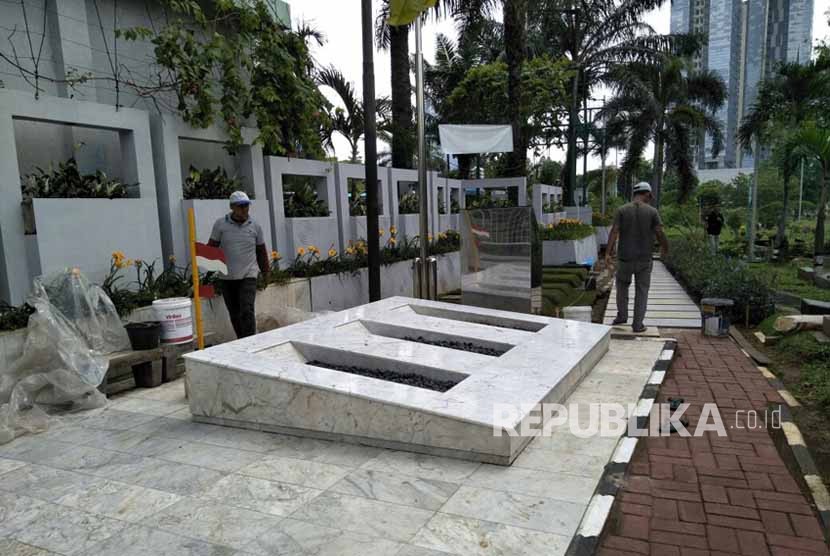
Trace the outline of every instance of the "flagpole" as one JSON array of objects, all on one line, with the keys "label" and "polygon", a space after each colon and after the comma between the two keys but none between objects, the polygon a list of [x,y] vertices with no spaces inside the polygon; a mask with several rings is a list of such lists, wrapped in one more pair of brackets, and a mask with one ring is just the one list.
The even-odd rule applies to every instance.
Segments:
[{"label": "flagpole", "polygon": [[430,286],[427,261],[429,254],[429,239],[427,170],[426,161],[425,130],[424,79],[424,73],[422,43],[422,24],[420,15],[415,19],[416,49],[416,93],[417,115],[418,163],[418,173],[420,204],[419,228],[420,232],[420,256],[421,260],[420,275],[420,298],[429,299]]},{"label": "flagpole", "polygon": [[199,350],[204,350],[204,338],[200,294],[200,284],[196,250],[196,238],[195,215],[193,207],[188,208],[188,218],[191,258],[192,276],[194,296],[194,311],[196,328]]}]

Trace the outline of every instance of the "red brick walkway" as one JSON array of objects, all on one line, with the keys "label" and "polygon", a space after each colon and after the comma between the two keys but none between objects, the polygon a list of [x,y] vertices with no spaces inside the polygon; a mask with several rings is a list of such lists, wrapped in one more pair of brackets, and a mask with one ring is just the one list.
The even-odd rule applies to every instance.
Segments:
[{"label": "red brick walkway", "polygon": [[765,410],[769,401],[782,401],[753,364],[730,339],[704,338],[699,332],[679,331],[668,335],[678,338],[678,353],[662,387],[658,401],[680,396],[693,405],[686,414],[693,432],[703,403],[716,401],[729,436],[720,438],[713,431],[700,438],[641,438],[626,480],[609,519],[599,554],[603,556],[625,556],[638,554],[687,556],[766,555],[787,556],[829,554],[818,519],[810,505],[809,495],[802,492],[785,465],[766,429],[734,430],[736,410]]}]

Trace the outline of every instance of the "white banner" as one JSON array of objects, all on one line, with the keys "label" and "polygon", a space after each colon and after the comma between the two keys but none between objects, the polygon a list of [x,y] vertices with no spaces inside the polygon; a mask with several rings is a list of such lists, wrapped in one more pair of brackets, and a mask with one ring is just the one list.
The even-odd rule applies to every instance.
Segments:
[{"label": "white banner", "polygon": [[442,151],[447,155],[464,154],[513,152],[513,138],[511,125],[440,125],[439,130]]}]

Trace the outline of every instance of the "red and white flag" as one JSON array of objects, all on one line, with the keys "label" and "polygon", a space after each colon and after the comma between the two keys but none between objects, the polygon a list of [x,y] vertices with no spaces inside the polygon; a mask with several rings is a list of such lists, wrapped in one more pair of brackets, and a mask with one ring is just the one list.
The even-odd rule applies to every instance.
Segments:
[{"label": "red and white flag", "polygon": [[219,248],[196,242],[195,245],[197,266],[205,272],[216,272],[222,275],[228,275],[228,269],[224,252]]}]

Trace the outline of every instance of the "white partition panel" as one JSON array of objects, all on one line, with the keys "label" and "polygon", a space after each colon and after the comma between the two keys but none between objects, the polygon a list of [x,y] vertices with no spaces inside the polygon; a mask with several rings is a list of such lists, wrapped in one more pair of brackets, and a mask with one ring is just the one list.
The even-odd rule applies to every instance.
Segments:
[{"label": "white partition panel", "polygon": [[436,176],[435,185],[436,194],[445,202],[445,214],[441,214],[439,209],[437,216],[438,225],[437,232],[444,232],[450,229],[460,231],[460,213],[452,214],[452,204],[454,200],[462,211],[465,205],[465,198],[462,181],[439,176]]},{"label": "white partition panel", "polygon": [[[420,235],[420,218],[418,213],[408,214],[400,214],[400,198],[407,190],[412,189],[418,192],[418,174],[417,170],[412,170],[389,168],[389,177],[392,209],[392,222],[397,227],[399,237],[406,236],[410,238]],[[436,228],[437,208],[435,185],[434,177],[428,172],[427,176],[428,194],[427,198],[429,210],[429,233],[434,234]]]},{"label": "white partition panel", "polygon": [[[158,185],[158,202],[162,244],[165,257],[173,255],[180,260],[186,260],[189,255],[189,234],[186,209],[193,205],[195,214],[198,240],[204,242],[208,240],[211,227],[216,218],[229,211],[228,200],[199,200],[195,203],[185,202],[183,194],[184,175],[182,147],[181,140],[190,140],[203,142],[212,146],[224,144],[228,138],[224,130],[215,125],[205,129],[195,129],[174,116],[152,115],[151,128],[154,151],[156,181]],[[268,246],[272,245],[273,232],[264,175],[262,147],[254,143],[258,131],[248,128],[242,128],[243,144],[234,158],[235,168],[225,168],[229,175],[236,175],[241,179],[247,193],[253,197],[252,216],[262,226]],[[220,165],[218,161],[209,167]]]},{"label": "white partition panel", "polygon": [[[108,270],[112,251],[111,239],[126,230],[120,251],[126,251],[134,245],[127,240],[146,242],[141,248],[142,256],[149,259],[161,257],[156,191],[148,114],[142,111],[68,99],[43,96],[37,101],[31,93],[0,90],[0,298],[14,304],[21,303],[35,273],[53,268],[58,262],[43,258],[52,254],[67,254],[59,260],[67,266],[81,264],[93,275]],[[82,128],[117,131],[121,162],[120,177],[125,183],[139,185],[131,191],[132,198],[99,206],[106,214],[87,209],[90,200],[71,200],[51,199],[46,203],[35,202],[34,210],[39,232],[36,236],[25,237],[22,212],[21,174],[14,130],[14,120],[70,125]],[[38,253],[27,253],[27,246],[31,249],[33,243],[37,245]],[[74,203],[56,211],[54,206],[66,202]],[[121,215],[122,205],[129,207],[126,214]],[[135,215],[144,215],[140,222],[136,222]],[[84,251],[83,260],[79,256],[81,245]],[[39,211],[41,220],[37,221]]]},{"label": "white partition panel", "polygon": [[[344,247],[348,246],[349,242],[368,238],[367,233],[367,220],[365,216],[351,216],[349,202],[349,179],[365,180],[365,166],[357,164],[341,163],[336,165],[336,187],[338,224],[340,232],[340,244]],[[390,213],[392,205],[389,183],[389,173],[388,168],[378,166],[377,171],[378,186],[379,228],[385,233],[380,242],[381,248],[388,239],[388,230],[392,222]]]},{"label": "white partition panel", "polygon": [[552,223],[553,221],[552,213],[544,213],[544,206],[552,202],[561,202],[562,196],[562,188],[558,186],[554,186],[545,184],[538,183],[533,185],[532,200],[534,212],[538,221],[545,224]]},{"label": "white partition panel", "polygon": [[[336,176],[335,163],[302,159],[291,159],[280,157],[265,157],[265,177],[272,219],[274,235],[274,243],[283,256],[282,264],[288,264],[294,257],[298,248],[315,245],[324,253],[333,245],[336,250],[343,250],[340,240],[341,232],[338,223],[338,205],[336,193]],[[330,211],[330,216],[310,218],[285,218],[283,184],[285,175],[292,175],[319,178],[319,183],[317,189],[318,197],[326,202]]]},{"label": "white partition panel", "polygon": [[518,177],[516,178],[500,178],[474,179],[462,180],[462,185],[464,189],[494,189],[505,190],[514,187],[518,188],[518,206],[528,206],[527,191],[527,181],[526,177]]}]

